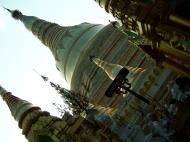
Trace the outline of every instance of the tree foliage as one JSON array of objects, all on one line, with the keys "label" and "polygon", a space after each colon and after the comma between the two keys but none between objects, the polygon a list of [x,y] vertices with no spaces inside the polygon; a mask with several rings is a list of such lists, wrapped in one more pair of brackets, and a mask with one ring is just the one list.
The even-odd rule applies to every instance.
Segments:
[{"label": "tree foliage", "polygon": [[[69,107],[73,113],[73,115],[78,115],[82,113],[82,112],[86,112],[88,108],[89,104],[88,98],[87,97],[82,95],[78,93],[76,93],[60,86],[60,85],[53,82],[49,81],[48,77],[42,76],[41,74],[42,79],[46,82],[48,81],[51,86],[52,87],[56,90],[58,94],[60,94],[63,99],[65,102]],[[53,104],[57,107],[58,111],[63,112],[64,112],[66,111],[61,109],[65,108],[59,105]]]}]

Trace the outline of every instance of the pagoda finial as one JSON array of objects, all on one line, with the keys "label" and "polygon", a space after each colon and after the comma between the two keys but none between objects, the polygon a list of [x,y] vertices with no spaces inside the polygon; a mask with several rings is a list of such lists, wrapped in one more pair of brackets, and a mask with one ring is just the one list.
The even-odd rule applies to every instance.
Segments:
[{"label": "pagoda finial", "polygon": [[3,8],[12,14],[12,10],[9,9],[5,7],[3,7]]},{"label": "pagoda finial", "polygon": [[7,8],[3,7],[5,9],[9,12],[10,12],[13,18],[17,20],[20,20],[22,16],[22,13],[18,10],[11,10]]},{"label": "pagoda finial", "polygon": [[39,75],[45,82],[49,80],[48,77],[44,76],[40,74],[34,69],[32,70]]},{"label": "pagoda finial", "polygon": [[138,74],[143,73],[145,70],[142,68],[138,67],[122,66],[118,64],[115,64],[109,63],[93,56],[91,56],[89,57],[92,62],[93,62],[99,67],[108,75],[111,80],[114,80],[122,68],[125,68],[129,70],[129,74],[127,76],[130,81],[134,79],[132,78],[136,78]]},{"label": "pagoda finial", "polygon": [[91,56],[89,57],[91,61],[95,63],[98,67],[102,68],[103,71],[106,72],[106,73],[112,81],[113,80],[114,80],[117,75],[119,72],[123,67],[123,66],[116,64],[112,64],[102,60],[93,56]]}]

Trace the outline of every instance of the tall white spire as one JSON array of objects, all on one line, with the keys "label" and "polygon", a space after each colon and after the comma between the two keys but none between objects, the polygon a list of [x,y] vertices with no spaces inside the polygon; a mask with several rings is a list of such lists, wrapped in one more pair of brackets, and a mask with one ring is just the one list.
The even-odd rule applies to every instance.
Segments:
[{"label": "tall white spire", "polygon": [[103,71],[106,72],[106,73],[112,81],[113,80],[114,80],[122,68],[125,68],[129,70],[129,74],[127,76],[128,80],[131,81],[139,74],[145,71],[144,70],[144,69],[136,67],[125,66],[125,67],[118,64],[112,64],[102,60],[98,58],[92,57],[91,56],[91,61],[95,63],[98,67],[102,68]]},{"label": "tall white spire", "polygon": [[32,16],[27,16],[23,15],[20,11],[16,10],[12,11],[13,10],[5,9],[10,12],[13,17],[14,18],[21,21],[29,31],[30,31],[46,46],[50,49],[56,60],[56,65],[57,69],[61,72],[68,84],[71,85],[71,81],[74,73],[76,71],[76,67],[80,64],[80,60],[79,59],[84,56],[88,55],[87,49],[89,49],[92,42],[92,39],[97,37],[95,35],[104,28],[104,26],[99,24],[82,23],[78,25],[70,26],[67,27],[58,25],[59,24],[49,22]]},{"label": "tall white spire", "polygon": [[15,120],[18,121],[19,127],[23,130],[23,134],[27,134],[29,132],[31,125],[32,127],[33,120],[37,119],[40,116],[45,115],[49,115],[49,113],[41,111],[42,110],[38,107],[34,106],[29,102],[21,99],[13,95],[11,94],[13,93],[8,92],[2,87],[0,85],[0,95],[6,103],[9,108],[10,111]]},{"label": "tall white spire", "polygon": [[13,93],[8,92],[2,87],[0,85],[0,94],[1,96],[8,106],[10,110],[12,115],[15,119],[15,120],[20,121],[20,120],[23,116],[23,115],[25,112],[26,111],[34,107],[30,102],[23,100],[13,95],[11,94]]},{"label": "tall white spire", "polygon": [[119,72],[123,67],[123,66],[116,64],[112,64],[108,63],[105,61],[101,60],[98,58],[91,58],[92,61],[99,67],[103,69],[103,71],[105,71],[107,75],[108,75],[111,80],[114,80],[118,74]]}]

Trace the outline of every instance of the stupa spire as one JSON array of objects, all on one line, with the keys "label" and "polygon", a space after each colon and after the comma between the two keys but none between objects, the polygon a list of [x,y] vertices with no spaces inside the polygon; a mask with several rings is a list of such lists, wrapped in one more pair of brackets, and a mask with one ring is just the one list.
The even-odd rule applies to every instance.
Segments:
[{"label": "stupa spire", "polygon": [[3,7],[3,8],[12,14],[12,10],[9,9],[5,7]]},{"label": "stupa spire", "polygon": [[105,72],[111,80],[114,80],[117,75],[119,72],[123,67],[123,66],[116,64],[112,64],[107,62],[95,57],[90,57],[90,60],[93,62],[104,71],[105,71]]},{"label": "stupa spire", "polygon": [[129,80],[130,81],[134,79],[132,78],[134,78],[139,74],[145,71],[144,70],[144,69],[136,67],[124,66],[118,65],[120,64],[115,64],[109,63],[105,61],[95,57],[91,56],[90,59],[90,60],[103,70],[108,76],[111,80],[114,80],[122,68],[125,68],[129,70],[129,75],[128,73],[127,77]]},{"label": "stupa spire", "polygon": [[21,99],[15,96],[11,93],[7,91],[1,86],[0,87],[0,95],[6,103],[7,104],[12,115],[17,122],[18,120],[19,126],[22,130],[23,128],[23,134],[27,134],[29,132],[30,128],[30,127],[35,119],[38,120],[36,119],[40,116],[46,115],[50,115],[49,114],[48,112],[44,112],[38,107],[34,106],[29,102]]},{"label": "stupa spire", "polygon": [[24,100],[22,100],[18,98],[17,97],[12,95],[11,93],[7,91],[2,87],[0,85],[0,94],[1,96],[8,106],[10,110],[12,115],[15,119],[19,121],[19,118],[20,120],[22,113],[25,111],[23,110],[29,109],[32,105],[32,104]]},{"label": "stupa spire", "polygon": [[80,61],[79,58],[85,56],[84,53],[89,54],[86,52],[82,52],[88,48],[89,43],[91,43],[92,39],[96,37],[95,35],[104,28],[104,26],[99,24],[82,23],[78,25],[70,26],[69,27],[61,26],[55,23],[48,22],[39,18],[32,16],[27,16],[21,13],[20,11],[16,10],[11,10],[7,8],[4,9],[8,10],[14,18],[21,21],[29,31],[30,31],[45,45],[50,49],[56,60],[56,65],[57,69],[61,72],[68,84],[71,85],[71,81],[77,65]]}]

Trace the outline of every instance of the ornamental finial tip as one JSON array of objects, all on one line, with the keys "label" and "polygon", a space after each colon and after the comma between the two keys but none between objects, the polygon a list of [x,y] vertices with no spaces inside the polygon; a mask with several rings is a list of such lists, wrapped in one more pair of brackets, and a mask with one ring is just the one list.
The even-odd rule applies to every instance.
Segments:
[{"label": "ornamental finial tip", "polygon": [[3,8],[12,14],[12,10],[9,9],[5,7],[3,7]]},{"label": "ornamental finial tip", "polygon": [[45,82],[49,80],[48,77],[45,76],[40,74],[34,69],[32,70],[39,75]]},{"label": "ornamental finial tip", "polygon": [[11,10],[7,8],[3,7],[4,9],[11,13],[12,17],[17,20],[21,19],[22,13],[18,10]]}]

